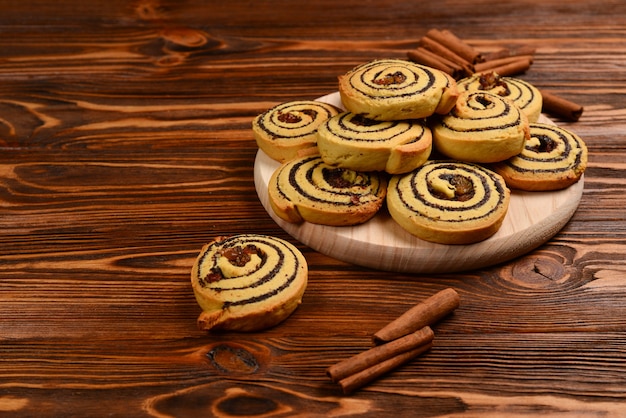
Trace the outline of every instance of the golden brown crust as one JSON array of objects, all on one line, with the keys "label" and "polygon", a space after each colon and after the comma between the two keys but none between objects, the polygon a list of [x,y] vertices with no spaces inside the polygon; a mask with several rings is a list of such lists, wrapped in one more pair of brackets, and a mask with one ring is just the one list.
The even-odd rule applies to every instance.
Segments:
[{"label": "golden brown crust", "polygon": [[510,199],[510,192],[499,175],[478,165],[453,161],[429,161],[421,167],[408,174],[393,176],[389,183],[387,198],[387,206],[392,217],[398,224],[410,233],[424,240],[444,244],[471,244],[488,238],[498,231],[506,215]]},{"label": "golden brown crust", "polygon": [[502,161],[520,153],[526,140],[530,137],[529,123],[525,114],[509,100],[492,93],[484,92],[466,92],[461,94],[452,111],[443,117],[432,127],[434,144],[436,149],[450,158],[466,162],[487,163]]},{"label": "golden brown crust", "polygon": [[448,112],[458,95],[456,81],[444,72],[408,61],[395,59],[387,59],[369,62],[358,66],[339,78],[339,90],[342,101],[347,110],[353,113],[362,115],[370,119],[385,121],[427,118],[436,113],[444,114]]},{"label": "golden brown crust", "polygon": [[210,330],[256,331],[276,325],[286,319],[300,304],[307,285],[308,269],[305,258],[295,246],[279,238],[252,234],[244,234],[218,238],[203,246],[192,268],[191,281],[195,297],[202,310],[197,320],[199,329]]},{"label": "golden brown crust", "polygon": [[454,107],[458,99],[460,92],[456,80],[447,73],[442,73],[448,80],[448,87],[443,89],[441,98],[434,113],[440,115],[444,115],[450,112]]},{"label": "golden brown crust", "polygon": [[541,92],[531,84],[523,80],[511,77],[501,77],[497,74],[492,72],[487,72],[468,77],[457,82],[459,91],[461,92],[470,91],[486,91],[506,98],[512,101],[527,117],[530,123],[537,122],[541,113],[543,100]]},{"label": "golden brown crust", "polygon": [[296,157],[299,153],[311,148],[316,148],[316,132],[319,125],[327,119],[339,113],[341,110],[330,104],[318,101],[296,100],[277,105],[257,116],[252,123],[253,134],[258,146],[262,150],[271,158],[280,162],[284,162]]},{"label": "golden brown crust", "polygon": [[334,167],[325,164],[319,155],[315,155],[295,159],[283,164],[273,173],[268,184],[268,194],[271,208],[280,218],[292,223],[300,223],[306,221],[317,224],[336,226],[344,226],[360,224],[372,218],[378,211],[384,202],[386,190],[386,180],[383,175],[375,172],[362,172]]},{"label": "golden brown crust", "polygon": [[500,163],[493,164],[492,168],[504,178],[508,186],[515,189],[530,191],[546,191],[563,189],[579,181],[587,166],[588,151],[584,141],[574,133],[564,128],[549,124],[536,123],[530,125],[531,138],[526,142],[523,150],[520,154]]},{"label": "golden brown crust", "polygon": [[385,171],[392,174],[407,172],[417,168],[427,160],[430,155],[432,147],[432,135],[430,129],[414,120],[398,121],[375,121],[350,112],[344,112],[325,121],[318,129],[318,150],[323,161],[332,166],[360,171]]}]

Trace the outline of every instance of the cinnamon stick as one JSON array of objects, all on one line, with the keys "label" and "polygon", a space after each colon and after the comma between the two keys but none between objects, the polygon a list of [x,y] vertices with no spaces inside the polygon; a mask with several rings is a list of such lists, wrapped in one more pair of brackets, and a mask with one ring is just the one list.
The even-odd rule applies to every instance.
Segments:
[{"label": "cinnamon stick", "polygon": [[453,288],[448,288],[439,292],[414,306],[399,317],[377,332],[372,337],[374,344],[381,344],[403,336],[430,325],[438,321],[450,313],[460,305],[460,299],[458,294]]},{"label": "cinnamon stick", "polygon": [[479,70],[476,71],[476,73],[494,72],[501,76],[510,76],[523,73],[529,69],[532,64],[532,60],[524,57],[520,57],[508,62],[502,63],[502,64]]},{"label": "cinnamon stick", "polygon": [[419,42],[422,47],[447,60],[458,65],[460,67],[468,72],[468,74],[471,74],[471,70],[472,64],[464,58],[460,56],[450,49],[431,38],[426,36],[421,38]]},{"label": "cinnamon stick", "polygon": [[523,61],[528,61],[529,65],[532,64],[534,57],[531,55],[524,55],[518,56],[506,57],[482,62],[475,65],[474,68],[475,72],[482,72],[495,69],[494,68],[502,67],[509,64],[518,62]]},{"label": "cinnamon stick", "polygon": [[431,29],[426,33],[426,37],[428,37],[443,45],[472,64],[482,61],[481,53],[459,38],[449,30],[445,30]]},{"label": "cinnamon stick", "polygon": [[382,345],[375,346],[369,349],[335,364],[327,369],[326,375],[335,383],[346,378],[351,375],[360,372],[397,355],[410,351],[427,344],[431,343],[434,337],[434,333],[430,327],[427,326],[417,331]]},{"label": "cinnamon stick", "polygon": [[407,56],[411,61],[431,67],[442,71],[454,77],[454,75],[457,70],[437,56],[431,52],[422,48],[417,48],[407,52]]},{"label": "cinnamon stick", "polygon": [[523,46],[514,49],[502,48],[496,51],[484,55],[484,62],[492,61],[498,59],[516,57],[526,55],[534,56],[535,52],[535,48],[528,46]]},{"label": "cinnamon stick", "polygon": [[360,388],[381,376],[389,372],[419,355],[429,350],[432,346],[432,341],[416,348],[399,354],[388,359],[347,377],[338,382],[342,389],[344,394],[349,394]]},{"label": "cinnamon stick", "polygon": [[580,105],[556,95],[548,91],[540,90],[543,101],[542,110],[546,113],[555,115],[571,121],[578,121],[582,115],[584,108]]}]

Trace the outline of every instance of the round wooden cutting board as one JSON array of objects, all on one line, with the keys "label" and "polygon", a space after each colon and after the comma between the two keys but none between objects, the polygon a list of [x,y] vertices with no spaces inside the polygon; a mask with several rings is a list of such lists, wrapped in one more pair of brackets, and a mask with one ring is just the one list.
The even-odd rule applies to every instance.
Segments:
[{"label": "round wooden cutting board", "polygon": [[[438,273],[462,271],[490,266],[513,259],[530,251],[546,242],[562,229],[577,209],[583,192],[584,179],[566,189],[552,192],[530,192],[512,191],[509,209],[501,227],[496,234],[484,241],[468,245],[444,245],[424,241],[403,230],[384,209],[369,221],[361,225],[346,227],[334,227],[309,223],[291,224],[278,217],[270,207],[267,188],[270,177],[280,164],[259,150],[256,157],[254,171],[255,187],[262,205],[275,222],[290,235],[302,243],[321,253],[349,263],[386,271],[421,273]],[[338,92],[317,99],[343,108]],[[542,114],[539,121],[545,123],[553,123]]]}]

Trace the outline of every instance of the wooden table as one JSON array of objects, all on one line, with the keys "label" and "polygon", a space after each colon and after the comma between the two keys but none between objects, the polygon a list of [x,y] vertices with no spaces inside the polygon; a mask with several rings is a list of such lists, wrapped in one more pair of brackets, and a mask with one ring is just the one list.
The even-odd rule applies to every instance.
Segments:
[{"label": "wooden table", "polygon": [[[626,49],[626,3],[619,1],[548,0],[497,2],[478,1],[408,2],[317,1],[227,2],[137,0],[40,2],[24,0],[1,2],[0,29],[0,415],[49,417],[156,416],[452,416],[457,417],[544,416],[624,416],[626,409]],[[275,104],[297,98],[313,99],[337,90],[337,76],[358,64],[377,58],[402,58],[430,28],[449,29],[475,47],[487,51],[502,46],[530,45],[536,48],[535,61],[523,79],[585,106],[580,121],[555,120],[580,135],[591,150],[582,200],[571,221],[545,245],[513,261],[475,271],[450,274],[387,273],[353,265],[316,252],[295,241],[272,221],[255,194],[253,168],[257,148],[250,129],[251,118]],[[310,265],[309,284],[301,307],[280,326],[256,333],[204,333],[195,327],[199,310],[190,287],[189,270],[202,245],[217,235],[258,232],[288,239],[301,249]],[[347,397],[325,376],[326,367],[369,348],[371,334],[418,302],[449,286],[461,295],[461,307],[434,327],[436,343],[429,352]]]}]

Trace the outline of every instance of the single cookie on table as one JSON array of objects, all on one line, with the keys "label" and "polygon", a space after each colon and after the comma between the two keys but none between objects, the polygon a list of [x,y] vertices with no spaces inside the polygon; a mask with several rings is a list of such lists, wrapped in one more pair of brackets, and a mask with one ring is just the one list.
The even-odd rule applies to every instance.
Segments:
[{"label": "single cookie on table", "polygon": [[423,240],[443,244],[471,244],[487,239],[499,230],[506,215],[510,199],[510,191],[500,175],[479,165],[449,160],[432,160],[410,173],[392,176],[389,182],[387,197],[387,207],[393,219],[405,230]]},{"label": "single cookie on table", "polygon": [[429,158],[432,148],[432,135],[430,129],[414,120],[396,121],[377,121],[349,112],[345,112],[328,119],[320,125],[317,133],[318,137],[317,141],[319,153],[324,162],[333,166],[360,171],[385,171],[391,174],[408,172],[422,165]]},{"label": "single cookie on table", "polygon": [[587,166],[588,152],[586,145],[580,137],[567,129],[549,124],[535,123],[530,125],[530,137],[521,153],[505,161],[493,164],[491,167],[503,177],[510,188],[529,191],[547,191],[563,189],[579,181]]},{"label": "single cookie on table", "polygon": [[449,75],[441,71],[405,60],[393,59],[372,61],[358,66],[339,77],[339,89],[341,100],[348,111],[375,120],[400,120],[425,118],[434,114],[447,114],[454,104],[458,95],[456,81]]},{"label": "single cookie on table", "polygon": [[541,92],[531,84],[521,79],[509,77],[502,77],[493,72],[479,73],[463,79],[457,82],[458,88],[460,92],[469,91],[486,91],[509,99],[525,113],[530,123],[537,122],[541,113],[543,102]]},{"label": "single cookie on table", "polygon": [[528,117],[510,100],[493,93],[485,92],[464,92],[460,96],[450,113],[442,117],[432,126],[434,147],[441,153],[450,158],[462,161],[480,163],[491,163],[505,160],[520,153],[526,141],[530,137]]},{"label": "single cookie on table", "polygon": [[253,134],[258,146],[262,150],[271,158],[280,162],[285,162],[297,156],[299,152],[316,146],[316,132],[319,125],[327,119],[341,112],[338,108],[330,104],[317,101],[302,100],[288,102],[277,105],[257,116],[252,123]]},{"label": "single cookie on table", "polygon": [[271,207],[275,214],[290,223],[300,223],[306,221],[316,224],[335,226],[344,226],[360,224],[372,218],[379,210],[384,203],[387,183],[385,176],[377,172],[362,172],[334,167],[324,163],[319,154],[295,158],[285,163],[275,170],[268,183],[268,194]]},{"label": "single cookie on table", "polygon": [[275,237],[252,234],[242,234],[230,236],[219,237],[203,247],[192,268],[191,281],[195,297],[202,310],[198,320],[199,329],[208,330],[257,331],[277,325],[291,315],[301,302],[308,281],[308,266],[303,254],[291,243]]}]

